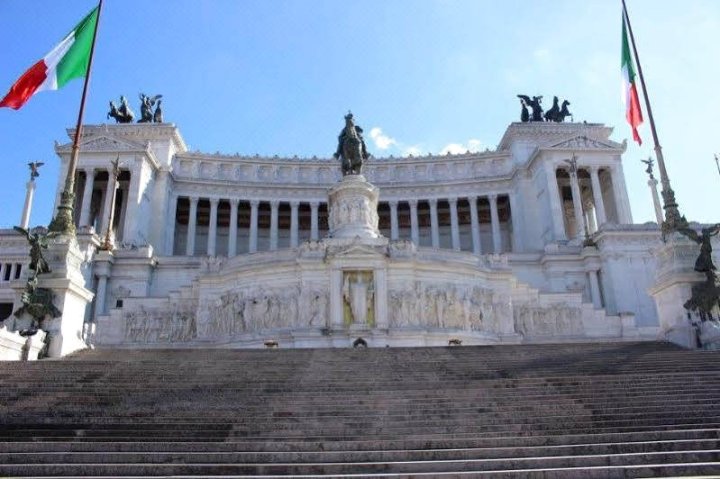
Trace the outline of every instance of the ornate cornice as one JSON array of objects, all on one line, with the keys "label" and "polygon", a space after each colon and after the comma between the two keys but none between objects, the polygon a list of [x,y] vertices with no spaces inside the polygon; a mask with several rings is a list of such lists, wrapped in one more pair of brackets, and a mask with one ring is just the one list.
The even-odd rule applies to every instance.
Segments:
[{"label": "ornate cornice", "polygon": [[523,123],[515,122],[510,125],[504,134],[498,146],[498,151],[506,151],[510,149],[510,145],[516,141],[520,141],[533,143],[539,146],[547,146],[567,138],[578,136],[586,136],[592,138],[603,140],[607,140],[614,129],[599,123],[565,123],[543,122],[533,122]]},{"label": "ornate cornice", "polygon": [[[82,136],[83,140],[101,136],[109,136],[117,139],[121,138],[136,143],[145,144],[149,141],[156,140],[170,140],[178,152],[187,152],[187,147],[178,129],[174,124],[170,123],[155,124],[151,123],[145,123],[141,124],[115,124],[83,125]],[[69,138],[73,140],[75,132],[75,128],[68,128],[67,133]]]}]

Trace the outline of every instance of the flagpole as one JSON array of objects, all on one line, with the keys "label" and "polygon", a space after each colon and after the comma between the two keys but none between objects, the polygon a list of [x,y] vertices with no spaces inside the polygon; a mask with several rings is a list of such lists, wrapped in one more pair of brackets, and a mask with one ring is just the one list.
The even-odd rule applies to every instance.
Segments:
[{"label": "flagpole", "polygon": [[656,155],[662,188],[661,194],[663,199],[663,208],[665,211],[665,220],[662,225],[663,235],[687,226],[687,222],[684,217],[680,214],[677,203],[675,199],[675,194],[671,187],[658,137],[642,69],[637,50],[633,32],[630,22],[625,0],[622,0],[624,18],[626,22],[640,79],[652,134],[654,142],[654,148]]},{"label": "flagpole", "polygon": [[93,38],[90,50],[87,72],[85,76],[77,122],[67,174],[65,180],[64,189],[61,195],[61,201],[56,215],[52,220],[48,229],[53,232],[74,236],[76,231],[73,219],[73,212],[75,195],[74,191],[75,187],[75,176],[79,152],[79,143],[82,133],[82,123],[88,87],[92,69],[92,65],[97,32],[100,21],[100,17],[103,0],[99,0],[96,22],[94,27]]}]

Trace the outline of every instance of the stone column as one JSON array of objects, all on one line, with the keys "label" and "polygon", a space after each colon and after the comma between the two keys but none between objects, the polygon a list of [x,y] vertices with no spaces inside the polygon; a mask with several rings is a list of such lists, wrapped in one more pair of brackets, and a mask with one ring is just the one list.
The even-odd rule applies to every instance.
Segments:
[{"label": "stone column", "polygon": [[272,251],[277,250],[278,244],[278,219],[279,201],[274,199],[271,203],[271,212],[270,235],[270,250]]},{"label": "stone column", "polygon": [[198,197],[189,197],[190,205],[190,210],[189,214],[187,235],[186,248],[186,256],[194,256],[195,240],[196,231],[197,211]]},{"label": "stone column", "polygon": [[452,248],[457,251],[461,250],[460,249],[460,245],[459,228],[457,206],[457,198],[452,198],[447,201],[449,201],[451,217],[451,230]]},{"label": "stone column", "polygon": [[594,215],[590,214],[592,208],[594,208],[594,203],[589,201],[585,202],[585,211],[584,218],[587,225],[588,231],[590,234],[598,230],[598,226]]},{"label": "stone column", "polygon": [[85,170],[86,177],[82,200],[79,222],[80,227],[89,225],[90,207],[94,183],[94,168],[89,168]]},{"label": "stone column", "polygon": [[411,239],[414,244],[419,246],[419,234],[418,221],[417,200],[413,199],[408,201],[410,208],[411,230]]},{"label": "stone column", "polygon": [[137,239],[139,208],[142,198],[140,183],[144,168],[142,159],[138,158],[136,161],[136,167],[130,171],[130,179],[128,188],[126,192],[126,197],[123,201],[125,205],[124,223],[120,223],[119,228],[123,229],[123,241],[133,242]]},{"label": "stone column", "polygon": [[[110,215],[110,211],[112,203],[112,199],[116,191],[116,187],[113,172],[111,168],[108,168],[108,180],[106,185],[106,189],[103,202],[103,211],[101,220],[99,224],[101,225],[101,229],[100,233],[104,235],[108,228],[107,222],[108,222]],[[112,225],[109,226],[112,228]]]},{"label": "stone column", "polygon": [[502,253],[502,244],[500,232],[499,218],[497,204],[497,197],[496,193],[488,196],[489,199],[491,216],[491,224],[493,244],[493,251],[496,255]]},{"label": "stone column", "polygon": [[248,249],[249,253],[253,253],[257,251],[258,224],[258,214],[259,200],[250,200],[251,208],[250,229]]},{"label": "stone column", "polygon": [[319,221],[319,202],[310,202],[311,210],[311,240],[318,241],[319,239],[318,225]]},{"label": "stone column", "polygon": [[591,294],[593,305],[595,309],[602,309],[602,302],[599,283],[597,271],[593,270],[588,272],[590,281]]},{"label": "stone column", "polygon": [[177,204],[178,198],[176,195],[170,195],[168,201],[169,201],[168,214],[165,233],[165,254],[169,256],[174,255],[175,230],[176,226]]},{"label": "stone column", "polygon": [[207,256],[215,256],[216,252],[217,228],[217,222],[219,198],[210,198],[210,209],[209,228],[207,248]]},{"label": "stone column", "polygon": [[375,305],[375,327],[381,329],[388,328],[389,324],[387,305],[387,279],[386,270],[383,268],[376,268],[374,271]]},{"label": "stone column", "polygon": [[566,240],[567,238],[565,230],[563,208],[557,181],[555,166],[548,163],[545,166],[545,171],[547,179],[548,189],[548,195],[550,206],[550,211],[554,237],[557,240]]},{"label": "stone column", "polygon": [[7,267],[9,267],[9,264],[5,263],[0,263],[0,281],[4,281],[4,274],[6,270]]},{"label": "stone column", "polygon": [[232,257],[236,256],[237,252],[237,242],[238,226],[237,224],[238,208],[239,199],[233,197],[230,201],[230,219],[228,239],[228,257]]},{"label": "stone column", "polygon": [[653,200],[654,209],[656,217],[657,224],[662,226],[664,219],[661,205],[657,187],[658,181],[654,178],[648,179],[648,186],[650,187]]},{"label": "stone column", "polygon": [[468,199],[470,205],[471,219],[471,228],[473,247],[473,252],[476,256],[481,254],[481,242],[479,226],[479,219],[477,205],[477,197],[471,195]]},{"label": "stone column", "polygon": [[590,173],[593,197],[593,201],[595,209],[597,224],[598,228],[607,221],[606,213],[604,203],[602,196],[602,191],[599,179],[599,167],[595,166],[590,168]]},{"label": "stone column", "polygon": [[28,229],[29,223],[32,206],[33,197],[36,183],[32,178],[26,185],[26,194],[24,206],[20,224],[22,228]]},{"label": "stone column", "polygon": [[298,247],[298,227],[299,229],[298,221],[298,217],[299,201],[293,201],[290,203],[291,207],[291,220],[290,243],[290,247]]},{"label": "stone column", "polygon": [[580,240],[584,239],[585,227],[584,218],[582,206],[581,195],[578,180],[577,171],[570,171],[570,180],[574,213],[576,228],[576,238]]},{"label": "stone column", "polygon": [[114,262],[114,257],[111,251],[101,251],[95,257],[93,266],[95,274],[98,278],[98,282],[94,299],[95,303],[94,313],[95,321],[97,321],[97,317],[106,314],[106,302],[107,280],[110,275],[112,266]]},{"label": "stone column", "polygon": [[330,317],[328,320],[328,326],[332,328],[338,329],[343,327],[343,307],[342,294],[343,271],[339,269],[332,269],[330,273]]},{"label": "stone column", "polygon": [[101,315],[105,315],[106,292],[107,282],[107,276],[99,276],[98,281],[95,300],[95,316]]},{"label": "stone column", "polygon": [[430,211],[431,226],[432,248],[439,248],[439,229],[438,220],[437,203],[437,199],[429,199]]},{"label": "stone column", "polygon": [[391,240],[399,240],[398,215],[398,201],[390,201],[389,203],[391,211]]},{"label": "stone column", "polygon": [[522,223],[520,215],[520,210],[517,197],[518,193],[512,191],[509,195],[510,207],[510,213],[513,231],[512,236],[512,251],[517,252],[521,252],[523,249],[522,236]]},{"label": "stone column", "polygon": [[618,163],[611,168],[612,188],[615,196],[616,206],[620,224],[632,224],[632,218],[628,196],[624,177],[623,168],[621,163]]}]

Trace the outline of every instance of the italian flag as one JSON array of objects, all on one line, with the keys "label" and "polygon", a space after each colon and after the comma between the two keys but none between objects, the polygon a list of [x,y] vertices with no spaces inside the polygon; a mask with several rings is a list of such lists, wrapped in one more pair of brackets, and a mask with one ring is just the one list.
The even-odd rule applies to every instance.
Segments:
[{"label": "italian flag", "polygon": [[638,126],[643,122],[642,112],[640,107],[639,98],[635,82],[635,72],[631,55],[628,41],[625,16],[623,14],[622,33],[622,41],[621,64],[623,79],[623,98],[625,102],[626,110],[626,118],[632,129],[633,138],[640,146],[642,142],[637,130]]},{"label": "italian flag", "polygon": [[98,7],[96,7],[55,47],[43,58],[28,69],[12,86],[7,94],[0,102],[0,107],[8,107],[16,110],[20,108],[37,92],[45,90],[56,90],[62,87],[72,79],[84,77],[87,73],[98,15]]}]

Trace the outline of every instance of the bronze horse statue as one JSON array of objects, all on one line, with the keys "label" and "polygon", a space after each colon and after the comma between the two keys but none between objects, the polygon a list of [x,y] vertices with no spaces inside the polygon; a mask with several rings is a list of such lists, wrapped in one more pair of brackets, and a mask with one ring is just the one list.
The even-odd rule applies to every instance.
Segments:
[{"label": "bronze horse statue", "polygon": [[343,176],[350,175],[358,175],[362,173],[362,168],[363,164],[369,157],[362,135],[362,128],[354,124],[352,112],[350,112],[344,117],[346,123],[338,138],[338,146],[334,157],[341,160],[341,168]]},{"label": "bronze horse statue", "polygon": [[114,118],[117,123],[130,123],[134,120],[134,115],[132,111],[127,104],[127,102],[124,96],[121,96],[120,107],[117,107],[113,101],[109,101],[110,110],[107,114],[107,118]]}]

